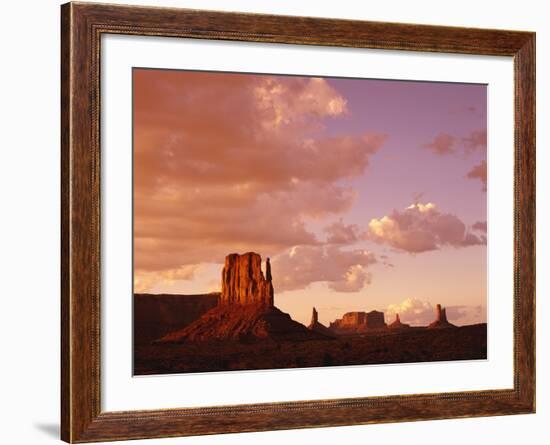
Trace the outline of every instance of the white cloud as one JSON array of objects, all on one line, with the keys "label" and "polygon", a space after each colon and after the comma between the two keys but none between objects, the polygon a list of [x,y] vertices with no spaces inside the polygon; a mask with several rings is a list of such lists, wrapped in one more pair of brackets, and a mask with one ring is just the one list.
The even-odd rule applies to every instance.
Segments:
[{"label": "white cloud", "polygon": [[411,205],[402,211],[394,210],[391,214],[378,219],[374,218],[369,222],[367,238],[379,243],[387,244],[399,250],[416,253],[439,249],[445,246],[461,247],[486,244],[486,239],[468,232],[464,223],[455,215],[448,213],[441,213],[435,204],[431,203],[424,204],[416,203]]},{"label": "white cloud", "polygon": [[431,303],[412,298],[408,298],[397,304],[390,304],[385,311],[386,321],[390,322],[395,319],[395,314],[399,314],[401,321],[412,325],[424,326],[435,320],[435,310]]}]

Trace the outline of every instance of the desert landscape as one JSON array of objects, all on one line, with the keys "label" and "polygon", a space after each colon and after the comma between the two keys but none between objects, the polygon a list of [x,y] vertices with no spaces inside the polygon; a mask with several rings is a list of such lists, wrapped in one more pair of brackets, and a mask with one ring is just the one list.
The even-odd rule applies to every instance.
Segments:
[{"label": "desert landscape", "polygon": [[221,279],[222,291],[200,295],[134,294],[134,374],[138,375],[309,367],[487,359],[487,324],[483,323],[457,327],[448,320],[446,310],[438,304],[434,314],[434,321],[426,326],[411,326],[401,321],[398,313],[390,323],[386,322],[384,313],[377,310],[348,312],[327,326],[319,322],[318,311],[313,307],[310,325],[306,326],[296,321],[275,306],[275,296],[269,258],[265,263],[265,275],[262,269],[262,260],[259,254],[250,252],[243,254],[231,254],[226,257]]},{"label": "desert landscape", "polygon": [[133,181],[133,374],[144,375],[487,359],[487,84],[470,83],[188,70],[137,67],[132,70]]}]

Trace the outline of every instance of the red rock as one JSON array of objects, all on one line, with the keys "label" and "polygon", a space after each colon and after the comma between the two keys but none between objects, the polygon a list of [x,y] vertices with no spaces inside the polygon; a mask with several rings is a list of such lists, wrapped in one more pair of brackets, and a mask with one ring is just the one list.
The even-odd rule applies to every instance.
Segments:
[{"label": "red rock", "polygon": [[283,340],[296,341],[327,339],[327,337],[317,332],[309,330],[303,325],[291,319],[290,315],[286,314],[275,307],[262,304],[234,305],[221,305],[210,310],[197,320],[185,328],[167,335],[160,339],[156,343],[182,343],[187,341],[196,342],[202,342],[226,340],[243,341],[266,340],[285,341]]},{"label": "red rock", "polygon": [[330,324],[329,329],[338,334],[345,334],[362,333],[373,330],[385,329],[387,326],[384,319],[384,312],[374,311],[367,312],[349,312],[343,315],[342,319],[338,319],[331,323]]},{"label": "red rock", "polygon": [[329,337],[334,337],[335,335],[330,329],[318,321],[318,313],[315,307],[313,307],[312,314],[312,318],[310,323],[307,328],[312,331],[314,331]]},{"label": "red rock", "polygon": [[382,312],[373,310],[373,311],[368,312],[366,315],[367,328],[372,329],[383,328],[387,327],[384,319],[384,313]]},{"label": "red rock", "polygon": [[313,307],[312,312],[312,317],[310,325],[314,325],[314,324],[318,323],[318,313],[315,307]]},{"label": "red rock", "polygon": [[429,325],[428,328],[452,328],[456,327],[456,326],[448,322],[446,312],[446,308],[442,308],[441,304],[437,304],[436,307],[436,320]]},{"label": "red rock", "polygon": [[325,339],[329,338],[316,330],[308,329],[274,306],[273,301],[274,294],[269,257],[266,262],[266,274],[265,279],[261,269],[261,256],[255,253],[249,252],[242,255],[234,254],[228,255],[225,260],[225,265],[222,272],[222,289],[219,306],[215,307],[187,326],[163,337],[155,343],[179,343],[188,341],[197,342],[226,340],[249,341],[261,339],[266,340],[287,340],[296,341]]},{"label": "red rock", "polygon": [[134,345],[145,345],[177,329],[181,329],[190,324],[219,303],[220,292],[198,295],[142,294],[134,294],[133,318]]},{"label": "red rock", "polygon": [[403,329],[410,328],[410,325],[408,324],[401,323],[399,315],[400,314],[396,314],[396,316],[395,321],[388,325],[390,326],[387,326],[391,329]]},{"label": "red rock", "polygon": [[224,267],[222,273],[222,289],[220,301],[221,305],[234,304],[246,305],[249,304],[260,304],[269,306],[273,306],[274,295],[269,257],[266,262],[266,277],[264,277],[261,267],[261,256],[253,252],[249,252],[241,255],[237,254],[231,254],[226,257]]}]

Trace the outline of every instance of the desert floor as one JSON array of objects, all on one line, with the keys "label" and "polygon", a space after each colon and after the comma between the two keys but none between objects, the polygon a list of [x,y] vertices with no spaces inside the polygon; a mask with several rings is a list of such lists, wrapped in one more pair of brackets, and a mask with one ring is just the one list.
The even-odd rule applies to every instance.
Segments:
[{"label": "desert floor", "polygon": [[277,342],[270,340],[207,342],[172,344],[155,344],[136,346],[134,358],[134,375],[247,370],[377,364],[406,363],[436,361],[475,360],[487,358],[487,324],[480,324],[448,329],[412,328],[393,332],[389,331],[350,336],[342,336],[334,339],[301,341],[297,342],[287,341]]}]

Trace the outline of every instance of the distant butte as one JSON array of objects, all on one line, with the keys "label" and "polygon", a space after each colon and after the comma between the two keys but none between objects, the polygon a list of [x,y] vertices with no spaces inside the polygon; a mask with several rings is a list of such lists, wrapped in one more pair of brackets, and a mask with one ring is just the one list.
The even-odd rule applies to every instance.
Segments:
[{"label": "distant butte", "polygon": [[395,321],[388,325],[390,326],[387,326],[391,329],[406,329],[411,327],[409,326],[411,325],[402,323],[400,320],[399,314],[396,314],[396,316]]},{"label": "distant butte", "polygon": [[322,334],[328,336],[335,336],[335,333],[333,332],[327,327],[318,321],[318,313],[315,307],[313,307],[312,312],[312,318],[310,323],[307,328],[312,331],[314,331]]},{"label": "distant butte", "polygon": [[445,328],[452,328],[456,327],[456,326],[448,322],[447,318],[446,309],[447,308],[442,308],[441,304],[437,304],[436,309],[436,320],[431,323],[428,327],[428,328],[432,329]]},{"label": "distant butte", "polygon": [[365,333],[369,331],[378,330],[387,328],[384,318],[384,313],[374,310],[367,313],[365,312],[349,312],[344,314],[342,318],[330,323],[329,329],[336,334],[344,334]]}]

